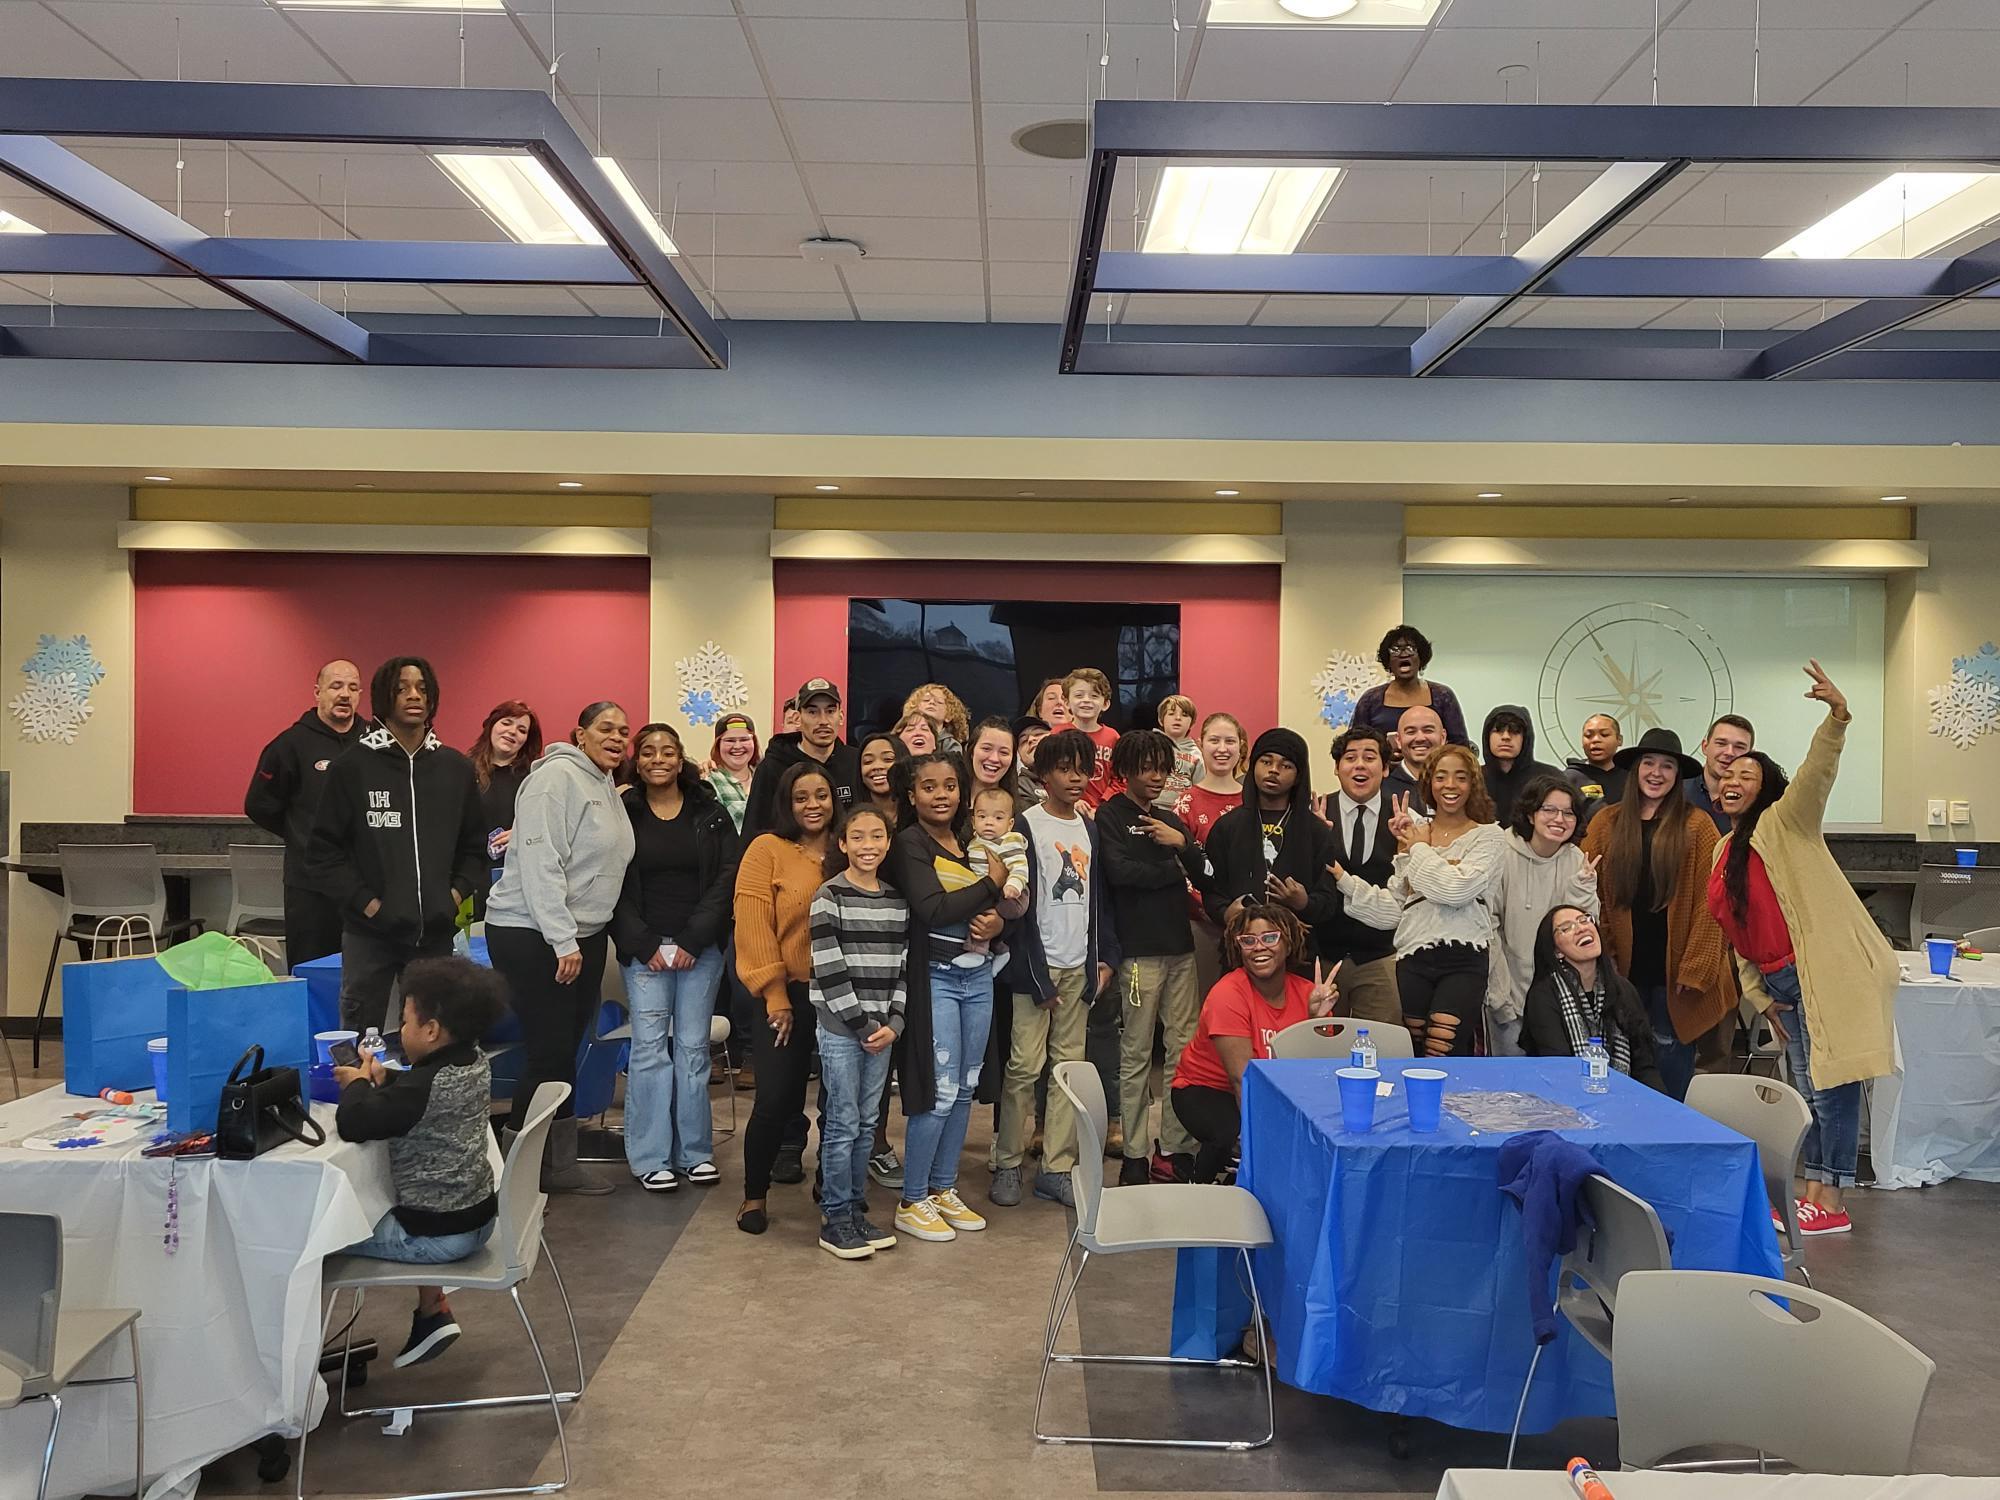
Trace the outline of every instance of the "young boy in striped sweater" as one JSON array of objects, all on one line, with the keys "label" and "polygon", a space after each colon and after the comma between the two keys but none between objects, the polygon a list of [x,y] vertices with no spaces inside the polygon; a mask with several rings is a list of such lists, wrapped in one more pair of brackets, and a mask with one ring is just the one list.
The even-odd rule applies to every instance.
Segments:
[{"label": "young boy in striped sweater", "polygon": [[862,1259],[895,1245],[895,1236],[871,1224],[866,1217],[867,1162],[890,1064],[890,1048],[903,1030],[906,995],[905,970],[908,939],[908,909],[901,895],[882,884],[878,873],[891,848],[891,829],[880,810],[864,805],[851,810],[840,827],[839,844],[848,869],[823,883],[810,906],[811,976],[808,995],[816,1013],[823,1095],[820,1150],[822,1227],[819,1246],[840,1259]]}]

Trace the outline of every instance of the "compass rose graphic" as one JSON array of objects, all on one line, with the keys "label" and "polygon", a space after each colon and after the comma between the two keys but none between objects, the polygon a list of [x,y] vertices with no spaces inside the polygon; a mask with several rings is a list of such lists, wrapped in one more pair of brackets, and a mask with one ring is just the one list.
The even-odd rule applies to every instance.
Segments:
[{"label": "compass rose graphic", "polygon": [[1554,643],[1543,664],[1538,699],[1542,734],[1571,754],[1581,754],[1575,740],[1585,719],[1601,713],[1616,718],[1627,743],[1637,739],[1646,729],[1665,726],[1696,738],[1714,718],[1733,707],[1733,687],[1729,666],[1719,646],[1697,622],[1678,610],[1656,603],[1628,601],[1600,607],[1574,622]]}]

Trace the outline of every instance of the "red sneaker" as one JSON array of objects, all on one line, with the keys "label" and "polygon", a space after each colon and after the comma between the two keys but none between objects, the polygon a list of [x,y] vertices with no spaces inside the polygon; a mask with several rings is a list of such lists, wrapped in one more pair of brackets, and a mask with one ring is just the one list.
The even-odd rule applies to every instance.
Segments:
[{"label": "red sneaker", "polygon": [[1850,1216],[1844,1208],[1836,1211],[1829,1211],[1819,1204],[1801,1202],[1799,1215],[1801,1234],[1808,1237],[1849,1232],[1852,1228]]}]

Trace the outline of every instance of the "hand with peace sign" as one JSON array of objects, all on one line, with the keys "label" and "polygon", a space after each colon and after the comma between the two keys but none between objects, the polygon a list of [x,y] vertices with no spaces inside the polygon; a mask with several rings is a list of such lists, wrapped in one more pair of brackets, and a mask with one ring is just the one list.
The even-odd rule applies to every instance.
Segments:
[{"label": "hand with peace sign", "polygon": [[1322,960],[1315,959],[1314,972],[1314,984],[1308,998],[1309,1014],[1316,1019],[1332,1016],[1338,996],[1338,988],[1332,976],[1324,972]]},{"label": "hand with peace sign", "polygon": [[1409,794],[1398,794],[1393,797],[1392,813],[1387,824],[1390,834],[1397,839],[1399,852],[1407,852],[1415,843],[1429,843],[1429,825],[1411,814],[1409,806]]},{"label": "hand with peace sign", "polygon": [[1827,675],[1816,660],[1811,660],[1803,670],[1813,682],[1804,695],[1807,699],[1823,702],[1828,706],[1831,717],[1840,722],[1847,722],[1851,717],[1846,697]]}]

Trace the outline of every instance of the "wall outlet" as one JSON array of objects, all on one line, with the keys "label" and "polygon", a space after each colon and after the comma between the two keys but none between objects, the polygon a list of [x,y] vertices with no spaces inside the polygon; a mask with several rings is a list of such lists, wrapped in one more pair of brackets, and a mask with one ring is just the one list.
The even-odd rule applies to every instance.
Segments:
[{"label": "wall outlet", "polygon": [[1970,806],[1967,800],[1954,800],[1950,802],[1949,813],[1949,821],[1954,826],[1961,826],[1971,823]]},{"label": "wall outlet", "polygon": [[1947,826],[1947,805],[1945,799],[1930,799],[1928,805],[1927,826],[1941,828]]}]

